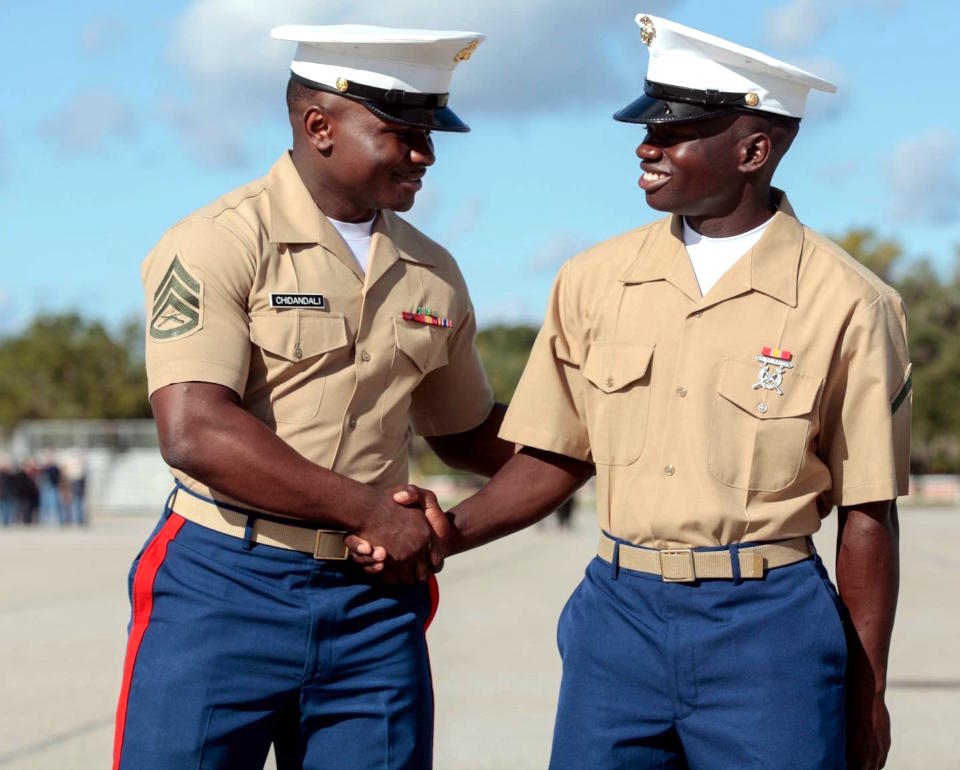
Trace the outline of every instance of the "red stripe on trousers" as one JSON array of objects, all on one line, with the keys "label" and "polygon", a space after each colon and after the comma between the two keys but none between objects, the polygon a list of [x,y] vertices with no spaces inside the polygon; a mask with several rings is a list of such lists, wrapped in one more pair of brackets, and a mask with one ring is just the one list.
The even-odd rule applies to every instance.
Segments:
[{"label": "red stripe on trousers", "polygon": [[439,589],[437,580],[435,574],[428,579],[428,586],[430,601],[430,613],[423,625],[425,634],[436,614],[439,604]]},{"label": "red stripe on trousers", "polygon": [[[439,604],[439,587],[436,575],[431,575],[428,581],[428,588],[430,600],[430,611],[423,627],[425,635],[437,612]],[[432,670],[430,659],[428,646],[425,638],[425,644],[431,689],[431,700],[435,698],[433,685]],[[435,727],[435,707],[433,713],[434,729]],[[431,745],[431,757],[433,754],[433,745]],[[432,737],[436,730],[431,730]]]},{"label": "red stripe on trousers", "polygon": [[132,593],[132,620],[125,660],[121,690],[117,710],[114,745],[113,770],[119,770],[132,673],[141,642],[149,624],[153,606],[153,589],[155,578],[166,556],[168,545],[176,536],[186,520],[172,512],[167,521],[145,550],[137,567],[134,579]]}]

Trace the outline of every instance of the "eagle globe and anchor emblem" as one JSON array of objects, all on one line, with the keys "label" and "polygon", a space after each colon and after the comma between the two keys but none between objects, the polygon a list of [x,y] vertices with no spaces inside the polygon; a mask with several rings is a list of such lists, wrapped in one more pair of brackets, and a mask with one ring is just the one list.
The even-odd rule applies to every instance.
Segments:
[{"label": "eagle globe and anchor emblem", "polygon": [[758,380],[752,387],[756,389],[774,390],[782,397],[783,392],[781,387],[785,370],[793,368],[792,353],[778,348],[764,347],[760,355],[755,356],[755,360],[761,364],[758,376]]}]

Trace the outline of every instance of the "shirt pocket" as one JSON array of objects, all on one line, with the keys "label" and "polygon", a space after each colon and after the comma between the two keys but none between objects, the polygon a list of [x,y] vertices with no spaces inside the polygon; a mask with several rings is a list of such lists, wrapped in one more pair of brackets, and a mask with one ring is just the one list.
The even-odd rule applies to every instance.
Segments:
[{"label": "shirt pocket", "polygon": [[384,435],[396,438],[405,437],[409,424],[409,412],[412,392],[428,373],[448,364],[448,337],[452,332],[451,328],[433,326],[394,318],[394,336],[395,346],[389,375],[381,399],[380,429]]},{"label": "shirt pocket", "polygon": [[708,465],[714,477],[725,485],[750,491],[774,492],[784,489],[796,480],[808,450],[808,441],[815,407],[823,382],[822,378],[802,374],[795,369],[785,369],[780,387],[783,395],[774,390],[753,387],[758,380],[760,365],[754,361],[726,359],[723,363],[713,404],[709,438]]},{"label": "shirt pocket", "polygon": [[332,360],[342,358],[336,352],[347,349],[348,339],[345,319],[342,314],[320,314],[315,311],[286,311],[253,316],[250,320],[250,339],[261,350],[265,372],[266,399],[269,403],[266,409],[257,409],[268,419],[280,423],[304,423],[318,414],[323,394],[326,375],[332,368]]},{"label": "shirt pocket", "polygon": [[650,367],[655,346],[618,342],[593,342],[588,350],[582,371],[590,386],[586,388],[584,403],[586,420],[592,455],[595,463],[611,465],[630,465],[639,458],[644,448],[650,397]]}]

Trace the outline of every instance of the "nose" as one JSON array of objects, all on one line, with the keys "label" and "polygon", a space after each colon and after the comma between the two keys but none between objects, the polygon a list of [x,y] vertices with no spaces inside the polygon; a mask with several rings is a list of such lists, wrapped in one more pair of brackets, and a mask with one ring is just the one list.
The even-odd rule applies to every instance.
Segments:
[{"label": "nose", "polygon": [[419,165],[428,166],[433,165],[435,161],[435,154],[433,140],[427,131],[417,134],[416,138],[411,141],[410,148],[410,155],[411,161]]},{"label": "nose", "polygon": [[655,162],[661,159],[662,155],[662,149],[658,146],[652,143],[648,134],[636,149],[636,155],[643,161],[651,161]]}]

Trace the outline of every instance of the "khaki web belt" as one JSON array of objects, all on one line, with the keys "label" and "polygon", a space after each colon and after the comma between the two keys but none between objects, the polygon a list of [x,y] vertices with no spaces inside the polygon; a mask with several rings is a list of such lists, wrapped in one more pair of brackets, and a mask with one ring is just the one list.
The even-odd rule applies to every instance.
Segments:
[{"label": "khaki web belt", "polygon": [[[620,567],[660,576],[664,582],[693,582],[700,579],[734,579],[731,551],[725,549],[708,551],[689,549],[673,549],[659,550],[643,548],[620,542],[618,563]],[[738,548],[740,575],[742,579],[762,579],[767,570],[795,563],[809,557],[813,552],[807,537],[800,537],[773,543],[754,545],[745,544]],[[612,564],[616,541],[602,532],[598,547],[598,556]]]},{"label": "khaki web belt", "polygon": [[346,560],[349,554],[344,542],[347,533],[335,530],[313,528],[296,524],[285,524],[272,519],[258,518],[256,510],[247,514],[231,510],[199,498],[178,489],[170,506],[175,513],[192,522],[215,531],[242,539],[246,538],[248,520],[253,519],[251,542],[311,554],[315,559],[330,560]]}]

